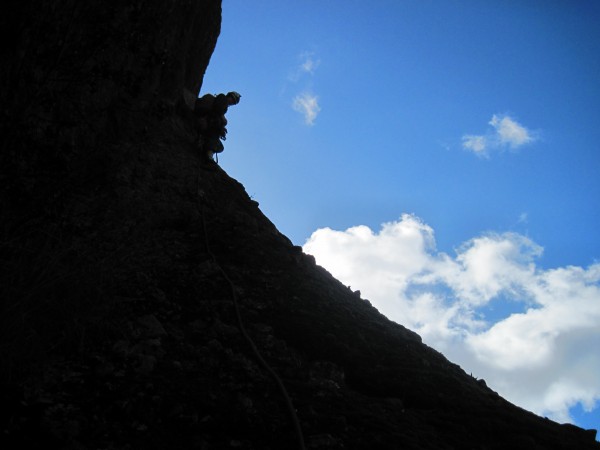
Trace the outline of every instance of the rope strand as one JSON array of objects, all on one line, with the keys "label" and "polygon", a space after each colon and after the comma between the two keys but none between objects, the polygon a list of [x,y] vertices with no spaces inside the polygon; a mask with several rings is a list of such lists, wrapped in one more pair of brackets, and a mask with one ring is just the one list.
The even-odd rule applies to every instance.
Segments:
[{"label": "rope strand", "polygon": [[256,358],[264,369],[269,373],[276,383],[284,399],[294,427],[297,438],[298,450],[306,450],[302,429],[290,396],[281,379],[270,365],[268,364],[247,332],[242,319],[238,303],[238,296],[236,290],[235,285],[227,273],[219,263],[216,257],[210,248],[203,203],[204,194],[200,189],[200,166],[198,170],[197,187],[198,207],[201,217],[203,227],[205,244],[206,249],[211,258],[218,268],[223,277],[229,284],[233,301],[238,327],[242,335],[250,346]]}]

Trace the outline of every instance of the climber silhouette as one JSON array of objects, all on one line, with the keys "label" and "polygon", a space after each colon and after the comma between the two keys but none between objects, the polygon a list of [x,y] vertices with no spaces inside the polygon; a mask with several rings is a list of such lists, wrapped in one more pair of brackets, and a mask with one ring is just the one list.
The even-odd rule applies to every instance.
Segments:
[{"label": "climber silhouette", "polygon": [[221,141],[226,139],[227,130],[226,128],[227,122],[225,115],[229,107],[239,103],[241,96],[238,92],[233,91],[226,94],[217,94],[219,95],[207,94],[195,100],[194,115],[198,118],[199,124],[199,145],[208,157],[212,159],[214,154],[218,154],[225,149]]}]

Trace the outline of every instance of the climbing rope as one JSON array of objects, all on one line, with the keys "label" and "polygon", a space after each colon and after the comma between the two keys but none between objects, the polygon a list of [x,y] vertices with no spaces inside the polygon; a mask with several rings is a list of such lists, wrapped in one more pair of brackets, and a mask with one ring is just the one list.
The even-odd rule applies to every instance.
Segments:
[{"label": "climbing rope", "polygon": [[255,356],[265,370],[269,373],[276,383],[284,399],[294,427],[297,438],[298,450],[306,450],[302,429],[290,396],[281,379],[277,374],[262,356],[256,345],[247,332],[243,322],[238,303],[238,297],[235,285],[227,273],[219,263],[216,257],[210,248],[204,210],[204,194],[200,188],[200,168],[199,166],[197,178],[197,203],[202,222],[206,250],[224,278],[229,285],[234,306],[238,327],[242,335],[250,346]]}]

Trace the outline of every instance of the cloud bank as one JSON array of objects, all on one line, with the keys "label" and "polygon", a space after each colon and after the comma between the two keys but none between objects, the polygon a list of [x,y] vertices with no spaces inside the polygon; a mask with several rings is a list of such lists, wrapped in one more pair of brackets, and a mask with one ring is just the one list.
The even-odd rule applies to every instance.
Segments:
[{"label": "cloud bank", "polygon": [[491,120],[487,123],[494,129],[483,135],[479,135],[467,134],[462,136],[462,143],[463,147],[479,156],[485,157],[489,157],[490,151],[508,149],[515,150],[536,140],[535,134],[512,118],[507,115],[493,115]]},{"label": "cloud bank", "polygon": [[318,262],[344,283],[361,290],[363,296],[389,318],[418,332],[427,344],[437,349],[477,377],[484,378],[491,387],[513,403],[561,422],[572,421],[569,410],[579,403],[587,412],[597,407],[600,400],[600,304],[600,264],[596,263],[586,268],[569,266],[545,270],[535,264],[544,249],[528,238],[516,233],[490,233],[473,238],[458,248],[454,256],[437,251],[433,229],[414,215],[403,215],[399,221],[385,223],[377,234],[363,225],[340,231],[324,228],[314,232],[304,245],[304,252],[314,255]]}]

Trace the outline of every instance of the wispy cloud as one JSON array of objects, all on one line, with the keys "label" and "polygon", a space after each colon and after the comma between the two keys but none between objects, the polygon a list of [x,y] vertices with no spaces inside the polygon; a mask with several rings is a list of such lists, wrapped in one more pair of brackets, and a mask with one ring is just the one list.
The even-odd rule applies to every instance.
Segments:
[{"label": "wispy cloud", "polygon": [[462,144],[464,148],[482,157],[489,157],[490,152],[496,150],[501,150],[507,148],[515,150],[536,140],[536,134],[519,123],[508,115],[493,115],[491,120],[487,123],[493,128],[485,134],[481,135],[467,134],[462,137]]},{"label": "wispy cloud", "polygon": [[[443,352],[467,371],[486,379],[489,385],[511,401],[535,412],[562,421],[570,421],[569,409],[579,403],[586,411],[596,408],[600,399],[600,356],[596,349],[600,347],[600,263],[585,267],[569,266],[543,270],[535,264],[544,249],[530,239],[517,233],[485,234],[474,238],[465,243],[452,255],[436,251],[433,229],[415,216],[405,214],[400,220],[384,224],[378,233],[365,226],[357,226],[341,231],[325,228],[315,231],[304,246],[306,252],[314,255],[317,261],[343,282],[358,290],[389,318],[418,332],[426,343]],[[507,311],[491,321],[490,311]]]},{"label": "wispy cloud", "polygon": [[294,97],[292,104],[292,108],[303,115],[305,123],[310,126],[314,125],[314,122],[318,115],[321,110],[318,101],[318,96],[315,95],[309,92],[304,92]]},{"label": "wispy cloud", "polygon": [[519,215],[518,219],[518,223],[520,224],[524,224],[528,223],[528,214],[527,212],[523,212]]},{"label": "wispy cloud", "polygon": [[314,52],[304,52],[301,56],[302,61],[300,65],[301,70],[306,73],[313,75],[320,64],[320,59],[316,58]]},{"label": "wispy cloud", "polygon": [[310,76],[314,75],[321,62],[314,52],[310,52],[306,51],[301,53],[298,57],[298,64],[294,68],[289,76],[289,81],[298,82],[305,74]]},{"label": "wispy cloud", "polygon": [[487,145],[487,141],[485,136],[472,135],[466,135],[462,137],[463,143],[463,147],[467,149],[472,151],[477,154],[481,154],[486,151]]},{"label": "wispy cloud", "polygon": [[319,97],[313,93],[312,82],[315,73],[321,62],[314,52],[302,52],[298,57],[298,63],[291,75],[287,78],[295,84],[301,81],[304,86],[303,90],[294,97],[291,104],[293,110],[303,115],[305,124],[309,126],[314,125],[316,119],[321,110],[319,102]]},{"label": "wispy cloud", "polygon": [[507,145],[512,148],[517,148],[533,141],[534,139],[531,132],[508,116],[502,116],[494,115],[490,121],[489,124],[495,128],[497,136],[501,145]]}]

